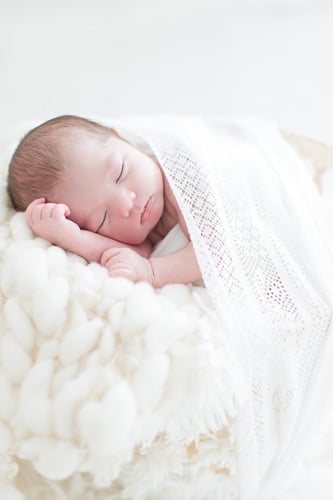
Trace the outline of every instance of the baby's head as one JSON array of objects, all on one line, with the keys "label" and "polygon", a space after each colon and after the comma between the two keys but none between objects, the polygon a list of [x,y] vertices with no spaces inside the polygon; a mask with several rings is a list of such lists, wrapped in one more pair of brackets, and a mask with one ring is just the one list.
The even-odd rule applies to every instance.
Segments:
[{"label": "baby's head", "polygon": [[48,198],[61,184],[65,179],[66,148],[70,146],[70,142],[76,133],[83,132],[102,142],[106,141],[113,133],[113,130],[90,120],[76,116],[64,115],[45,122],[32,130],[22,139],[14,153],[9,166],[8,179],[8,192],[15,209],[24,211],[33,200],[39,198]]},{"label": "baby's head", "polygon": [[29,132],[23,139],[15,151],[9,167],[8,182],[8,192],[15,208],[24,212],[32,201],[42,198],[51,203],[64,203],[69,209],[69,218],[81,228],[130,244],[141,244],[159,221],[162,216],[164,208],[164,181],[161,168],[153,156],[148,155],[119,135],[117,131],[86,119],[74,116],[61,116],[46,122]]}]

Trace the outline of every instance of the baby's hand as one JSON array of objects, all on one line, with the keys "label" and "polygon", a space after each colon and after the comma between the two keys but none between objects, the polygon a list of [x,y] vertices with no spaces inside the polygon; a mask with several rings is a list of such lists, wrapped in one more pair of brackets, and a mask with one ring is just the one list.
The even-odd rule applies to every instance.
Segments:
[{"label": "baby's hand", "polygon": [[68,206],[64,204],[46,203],[44,198],[39,198],[30,203],[30,204],[26,210],[26,218],[29,225],[36,234],[52,243],[65,248],[67,247],[68,242],[79,236],[80,230],[79,226],[67,218],[70,213]]},{"label": "baby's hand", "polygon": [[153,273],[150,260],[141,256],[136,252],[127,248],[112,248],[105,250],[101,258],[101,264],[108,269],[110,276],[115,277],[124,277],[134,282],[145,281],[153,285]]}]

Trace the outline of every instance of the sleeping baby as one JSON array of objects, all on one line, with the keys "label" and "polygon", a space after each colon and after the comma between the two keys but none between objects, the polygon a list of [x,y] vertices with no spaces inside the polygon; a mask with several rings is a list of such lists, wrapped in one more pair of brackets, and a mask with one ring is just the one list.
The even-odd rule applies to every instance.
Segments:
[{"label": "sleeping baby", "polygon": [[52,243],[81,256],[89,262],[99,262],[108,269],[110,275],[114,277],[124,277],[136,282],[145,280],[156,288],[169,283],[188,283],[198,280],[201,275],[191,241],[180,250],[166,256],[151,256],[151,251],[177,223],[189,239],[188,230],[174,195],[163,171],[154,155],[148,155],[120,136],[117,130],[77,116],[61,116],[50,120],[33,129],[22,139],[11,160],[8,177],[8,192],[15,208],[26,212],[27,221],[34,233]]},{"label": "sleeping baby", "polygon": [[[8,191],[14,206],[25,213],[29,225],[37,235],[90,261],[99,262],[107,268],[111,276],[124,277],[136,282],[146,281],[157,288],[169,283],[190,283],[202,278],[223,333],[223,343],[230,348],[246,388],[246,402],[238,418],[237,449],[240,481],[254,498],[283,498],[279,488],[286,484],[286,470],[292,476],[299,467],[300,451],[318,418],[318,409],[326,406],[332,378],[333,292],[332,217],[328,213],[304,163],[284,139],[275,124],[254,119],[209,120],[198,117],[132,117],[114,122],[111,128],[74,116],[63,116],[48,121],[29,132],[20,143],[11,160],[8,177]],[[152,250],[179,226],[187,238],[184,248],[159,257]],[[181,341],[175,352],[183,364]],[[267,484],[273,495],[267,495]]]}]

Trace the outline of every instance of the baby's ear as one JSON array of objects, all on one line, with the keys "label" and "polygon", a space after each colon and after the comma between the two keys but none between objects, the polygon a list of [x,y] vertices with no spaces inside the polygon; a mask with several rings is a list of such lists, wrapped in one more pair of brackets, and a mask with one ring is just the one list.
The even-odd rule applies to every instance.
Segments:
[{"label": "baby's ear", "polygon": [[109,129],[112,131],[110,132],[116,136],[116,137],[129,144],[131,144],[131,137],[126,137],[128,136],[128,132],[124,134],[124,133],[119,130],[119,129],[111,127],[113,128]]},{"label": "baby's ear", "polygon": [[121,135],[118,129],[117,128],[113,128],[112,126],[111,131],[112,133],[118,137],[121,138]]}]

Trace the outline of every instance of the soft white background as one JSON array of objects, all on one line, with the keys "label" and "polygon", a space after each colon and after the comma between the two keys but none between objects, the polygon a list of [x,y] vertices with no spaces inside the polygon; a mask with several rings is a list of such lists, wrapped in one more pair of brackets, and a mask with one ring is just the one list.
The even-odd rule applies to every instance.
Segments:
[{"label": "soft white background", "polygon": [[27,0],[0,0],[0,133],[23,120],[43,120],[59,114],[74,113],[86,116],[169,112],[174,113],[221,115],[241,115],[254,114],[274,120],[282,126],[314,137],[333,144],[333,102],[332,98],[333,80],[332,60],[333,38],[333,0]]},{"label": "soft white background", "polygon": [[[333,0],[33,0],[0,0],[0,139],[24,121],[44,120],[59,114],[72,113],[88,116],[115,116],[124,114],[163,113],[222,115],[256,115],[276,121],[284,128],[308,135],[333,145],[333,68]],[[333,500],[328,491],[333,482],[332,467],[309,473],[312,481],[301,494],[302,500]]]}]

